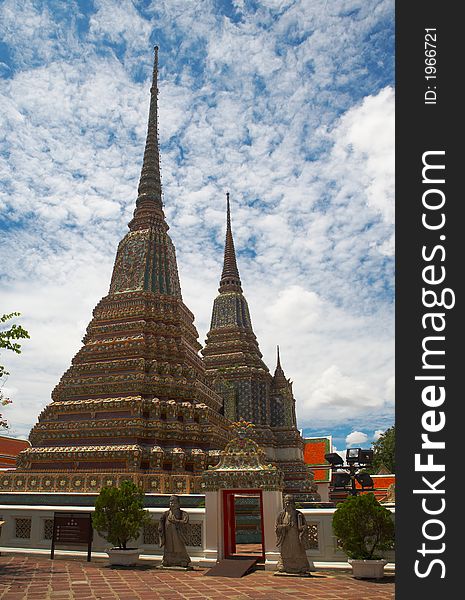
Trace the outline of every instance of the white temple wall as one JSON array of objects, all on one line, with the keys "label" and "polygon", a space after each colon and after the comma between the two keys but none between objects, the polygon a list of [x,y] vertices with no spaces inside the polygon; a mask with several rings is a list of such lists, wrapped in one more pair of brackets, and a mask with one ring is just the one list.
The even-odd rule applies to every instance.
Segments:
[{"label": "white temple wall", "polygon": [[[86,508],[80,507],[26,506],[0,505],[0,521],[6,522],[0,530],[0,552],[18,549],[25,551],[41,550],[43,552],[49,550],[51,545],[50,528],[54,512],[93,512],[93,507]],[[332,519],[335,508],[301,509],[310,528],[313,542],[313,547],[307,551],[309,559],[317,568],[346,565],[347,558],[343,552],[337,548],[337,542],[332,530]],[[212,532],[209,540],[206,533],[205,508],[182,508],[188,513],[192,527],[192,542],[196,545],[188,546],[187,550],[194,565],[207,566],[215,562],[221,552],[213,538],[215,527],[208,530]],[[146,530],[133,545],[142,548],[142,558],[161,560],[162,550],[156,542],[156,529],[159,518],[166,508],[148,508],[154,522],[153,530]],[[266,547],[266,568],[271,570],[275,568],[277,556],[272,525],[268,525],[265,533]],[[215,519],[217,524],[216,533],[220,532],[221,522],[221,507],[218,500],[215,506],[206,499],[206,506],[208,510],[209,518]],[[94,552],[103,552],[111,545],[94,531],[94,540],[92,548]],[[86,552],[86,546],[72,546],[57,545],[56,550],[57,555],[62,550],[69,550]],[[264,511],[272,513],[279,507],[270,505],[264,495]],[[394,563],[394,552],[385,554],[390,563]],[[395,518],[395,507],[388,507]],[[214,495],[218,498],[220,494],[212,493],[212,501]],[[273,503],[271,494],[269,502]],[[392,564],[386,568],[392,568]]]}]

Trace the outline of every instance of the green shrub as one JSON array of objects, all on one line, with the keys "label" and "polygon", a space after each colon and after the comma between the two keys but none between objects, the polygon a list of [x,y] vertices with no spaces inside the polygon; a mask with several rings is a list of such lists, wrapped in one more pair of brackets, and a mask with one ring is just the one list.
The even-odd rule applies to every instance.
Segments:
[{"label": "green shrub", "polygon": [[335,535],[340,541],[342,548],[349,558],[356,559],[373,559],[382,558],[375,552],[381,552],[392,549],[394,545],[395,529],[391,513],[376,500],[374,494],[369,493],[350,497],[338,505],[333,517],[333,530]]},{"label": "green shrub", "polygon": [[127,543],[132,539],[137,539],[144,524],[150,522],[150,517],[144,507],[144,492],[131,481],[123,481],[119,487],[103,487],[95,502],[95,511],[93,515],[93,527],[109,542],[120,549],[127,549]]}]

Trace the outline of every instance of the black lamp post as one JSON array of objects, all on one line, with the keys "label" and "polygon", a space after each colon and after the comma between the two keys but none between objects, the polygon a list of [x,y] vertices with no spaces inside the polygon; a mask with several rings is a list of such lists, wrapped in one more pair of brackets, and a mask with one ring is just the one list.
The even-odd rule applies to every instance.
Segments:
[{"label": "black lamp post", "polygon": [[346,450],[346,465],[340,455],[336,453],[331,453],[325,454],[325,459],[331,464],[331,469],[336,471],[335,475],[333,488],[336,488],[348,490],[350,495],[357,496],[356,480],[362,486],[362,490],[366,488],[373,488],[374,484],[373,480],[368,473],[359,473],[359,471],[371,465],[373,460],[373,450],[367,450],[359,448],[350,448]]}]

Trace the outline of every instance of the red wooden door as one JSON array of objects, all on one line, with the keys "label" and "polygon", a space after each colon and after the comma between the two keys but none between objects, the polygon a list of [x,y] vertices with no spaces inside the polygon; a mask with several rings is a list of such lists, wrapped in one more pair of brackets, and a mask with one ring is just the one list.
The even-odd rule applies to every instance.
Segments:
[{"label": "red wooden door", "polygon": [[236,495],[252,495],[259,497],[260,511],[261,537],[261,554],[260,559],[264,561],[265,549],[264,536],[262,490],[223,490],[223,515],[224,537],[224,558],[233,557],[236,553],[236,520],[235,499]]},{"label": "red wooden door", "polygon": [[223,491],[223,503],[224,525],[224,554],[225,558],[233,556],[236,551],[236,529],[235,506],[235,493],[232,491]]}]

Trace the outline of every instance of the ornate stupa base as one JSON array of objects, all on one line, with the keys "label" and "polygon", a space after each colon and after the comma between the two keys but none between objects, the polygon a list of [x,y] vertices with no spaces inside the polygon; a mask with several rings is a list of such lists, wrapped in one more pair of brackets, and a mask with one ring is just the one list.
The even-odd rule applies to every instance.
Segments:
[{"label": "ornate stupa base", "polygon": [[11,471],[3,472],[0,477],[0,492],[42,492],[65,493],[98,493],[103,486],[118,486],[124,480],[131,480],[146,493],[161,494],[194,494],[203,493],[201,486],[202,475],[183,474],[122,472],[84,472],[57,471],[52,473],[23,471]]}]

